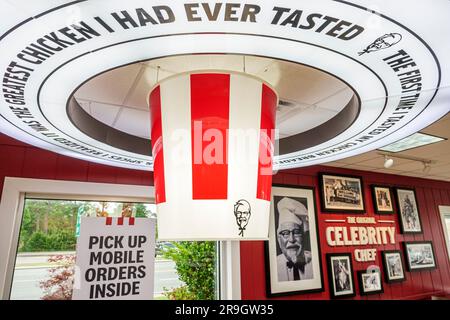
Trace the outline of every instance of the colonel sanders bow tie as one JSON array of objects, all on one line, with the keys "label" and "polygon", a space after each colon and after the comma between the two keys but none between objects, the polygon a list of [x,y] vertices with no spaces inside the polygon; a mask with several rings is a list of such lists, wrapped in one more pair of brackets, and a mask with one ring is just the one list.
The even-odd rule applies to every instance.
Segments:
[{"label": "colonel sanders bow tie", "polygon": [[299,269],[303,274],[304,270],[304,264],[294,263],[292,261],[288,261],[286,264],[289,269],[293,269],[294,280],[300,280],[300,278]]}]

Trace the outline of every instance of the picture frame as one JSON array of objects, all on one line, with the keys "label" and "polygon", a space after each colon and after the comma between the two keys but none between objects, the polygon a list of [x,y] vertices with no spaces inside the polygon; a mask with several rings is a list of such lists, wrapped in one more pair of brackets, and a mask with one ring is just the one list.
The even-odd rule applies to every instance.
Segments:
[{"label": "picture frame", "polygon": [[375,185],[371,185],[372,197],[373,204],[374,208],[374,212],[377,214],[394,214],[394,203],[392,195],[391,188],[387,186]]},{"label": "picture frame", "polygon": [[266,293],[267,297],[272,297],[307,293],[320,292],[324,291],[318,223],[314,188],[308,187],[275,184],[272,186],[270,219],[269,224],[269,240],[265,242]]},{"label": "picture frame", "polygon": [[365,213],[365,206],[363,184],[362,178],[358,176],[353,176],[320,172],[319,175],[320,195],[322,212],[339,213]]},{"label": "picture frame", "polygon": [[405,257],[406,261],[407,270],[411,272],[415,271],[432,270],[437,268],[434,249],[431,241],[415,241],[413,242],[404,242]]},{"label": "picture frame", "polygon": [[328,253],[326,255],[328,271],[328,276],[330,289],[330,297],[334,299],[339,298],[343,298],[352,297],[356,294],[354,281],[352,261],[352,257],[350,253]]},{"label": "picture frame", "polygon": [[422,227],[420,216],[415,189],[407,188],[401,188],[397,187],[395,190],[395,196],[399,217],[399,222],[401,233],[406,234],[419,234],[423,232]]},{"label": "picture frame", "polygon": [[374,270],[361,270],[357,271],[358,281],[359,282],[360,294],[361,295],[379,294],[384,292],[383,287],[381,276],[381,272],[378,270],[372,269]]},{"label": "picture frame", "polygon": [[382,252],[382,258],[384,270],[384,275],[386,283],[392,283],[405,281],[406,279],[404,264],[402,257],[401,250],[386,250]]}]

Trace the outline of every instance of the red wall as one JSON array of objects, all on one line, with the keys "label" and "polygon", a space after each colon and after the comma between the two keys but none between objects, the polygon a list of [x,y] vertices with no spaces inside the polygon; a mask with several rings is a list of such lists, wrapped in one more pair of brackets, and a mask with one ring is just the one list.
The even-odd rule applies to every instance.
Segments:
[{"label": "red wall", "polygon": [[4,177],[17,177],[47,179],[80,181],[106,183],[128,184],[141,185],[153,185],[153,177],[152,172],[125,169],[107,166],[75,159],[37,148],[23,143],[13,139],[0,133],[0,197],[3,189]]},{"label": "red wall", "polygon": [[[380,217],[394,218],[396,222],[396,245],[377,246],[377,263],[383,271],[380,252],[384,250],[401,250],[404,259],[402,241],[432,240],[437,262],[437,269],[432,271],[406,272],[406,281],[399,283],[388,284],[383,281],[384,293],[367,296],[360,296],[357,280],[356,270],[363,270],[373,263],[358,263],[352,258],[356,291],[357,295],[352,299],[424,299],[434,294],[450,293],[450,264],[445,245],[445,241],[439,212],[438,205],[450,205],[450,183],[438,181],[352,170],[347,170],[339,168],[314,166],[308,168],[283,171],[274,176],[273,183],[293,185],[311,186],[315,188],[318,222],[322,259],[322,267],[325,291],[321,293],[286,296],[276,299],[329,299],[329,289],[325,255],[327,253],[349,252],[353,254],[355,247],[331,247],[327,245],[325,234],[325,228],[333,224],[325,224],[324,219],[338,219],[350,216],[357,216],[357,214],[333,214],[321,212],[320,200],[318,190],[318,179],[317,175],[319,171],[357,175],[362,176],[364,185],[366,213],[364,216],[381,216],[374,214],[370,184],[379,184],[391,186],[412,187],[416,189],[417,200],[422,223],[423,234],[415,235],[404,235],[400,234],[397,215],[388,216],[384,215]],[[241,246],[241,289],[242,299],[267,299],[265,285],[265,266],[264,241],[242,241]],[[362,248],[369,248],[369,246],[363,246]]]},{"label": "red wall", "polygon": [[[445,291],[450,294],[450,265],[447,254],[437,205],[450,205],[450,183],[428,180],[325,167],[316,166],[304,169],[285,171],[274,176],[274,183],[297,185],[312,186],[316,188],[316,203],[319,217],[320,241],[322,248],[322,259],[325,291],[321,293],[282,297],[286,299],[329,299],[327,272],[325,265],[325,254],[329,252],[353,252],[351,248],[332,249],[327,246],[324,231],[325,227],[323,219],[344,217],[348,215],[330,214],[324,214],[320,212],[320,204],[317,191],[318,185],[317,172],[322,171],[359,175],[363,177],[365,187],[365,196],[367,215],[374,216],[369,185],[374,183],[410,187],[416,188],[424,233],[420,235],[399,235],[398,222],[396,239],[400,242],[404,240],[432,240],[436,255],[438,268],[433,271],[406,273],[407,281],[389,285],[384,283],[384,294],[365,297],[362,299],[392,299],[398,298],[413,299],[422,298],[438,291]],[[3,189],[4,177],[18,177],[110,183],[145,185],[153,184],[153,177],[151,172],[124,169],[106,166],[70,158],[27,145],[4,135],[0,134],[0,196]],[[264,243],[260,241],[241,242],[241,287],[243,299],[266,299],[265,290]],[[389,245],[378,247],[379,251],[386,249],[401,249],[400,243],[394,246]],[[367,265],[353,262],[354,270],[362,269]],[[354,299],[361,299],[358,294]],[[379,256],[377,262],[381,265]]]}]

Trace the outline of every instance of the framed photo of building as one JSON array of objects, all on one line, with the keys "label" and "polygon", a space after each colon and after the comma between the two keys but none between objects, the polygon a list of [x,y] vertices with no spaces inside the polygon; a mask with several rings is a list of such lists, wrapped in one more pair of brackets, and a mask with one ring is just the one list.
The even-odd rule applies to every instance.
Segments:
[{"label": "framed photo of building", "polygon": [[433,246],[431,241],[420,241],[416,242],[404,242],[406,263],[408,271],[418,271],[434,269],[436,268],[436,263]]},{"label": "framed photo of building", "polygon": [[422,229],[419,211],[418,210],[418,206],[416,198],[415,190],[406,188],[395,188],[395,195],[397,206],[399,213],[400,226],[401,232],[405,234],[412,233],[422,233]]},{"label": "framed photo of building", "polygon": [[352,262],[352,258],[350,253],[330,253],[325,256],[327,257],[328,275],[330,287],[330,298],[339,298],[350,297],[355,296],[355,290],[353,272]]},{"label": "framed photo of building", "polygon": [[320,194],[322,211],[327,212],[336,212],[340,213],[344,212],[355,213],[364,213],[365,211],[363,191],[363,185],[362,178],[357,176],[337,175],[325,173],[319,173]]},{"label": "framed photo of building", "polygon": [[385,281],[388,283],[400,282],[406,280],[404,269],[404,266],[401,254],[401,251],[397,250],[391,250],[387,251],[383,251],[382,254],[383,265],[384,267]]},{"label": "framed photo of building", "polygon": [[265,244],[266,276],[266,291],[268,297],[280,296],[292,294],[318,292],[323,291],[323,277],[321,267],[321,258],[314,189],[309,187],[295,187],[283,185],[274,185],[272,189],[271,202],[271,209],[269,225],[269,239]]},{"label": "framed photo of building", "polygon": [[383,293],[383,288],[381,278],[381,273],[376,270],[361,270],[357,272],[360,291],[360,295],[365,295]]},{"label": "framed photo of building", "polygon": [[391,191],[390,187],[374,185],[371,185],[372,195],[372,200],[374,205],[374,209],[375,213],[380,214],[394,214],[394,208],[393,199],[391,195]]}]

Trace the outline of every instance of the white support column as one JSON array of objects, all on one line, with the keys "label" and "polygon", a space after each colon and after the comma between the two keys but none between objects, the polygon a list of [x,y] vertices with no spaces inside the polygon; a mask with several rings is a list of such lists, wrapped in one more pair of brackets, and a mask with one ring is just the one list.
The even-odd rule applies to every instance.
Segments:
[{"label": "white support column", "polygon": [[220,275],[221,279],[220,296],[222,300],[241,300],[241,287],[240,264],[240,241],[221,241],[220,244],[220,268],[221,266]]}]

